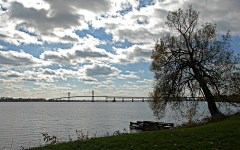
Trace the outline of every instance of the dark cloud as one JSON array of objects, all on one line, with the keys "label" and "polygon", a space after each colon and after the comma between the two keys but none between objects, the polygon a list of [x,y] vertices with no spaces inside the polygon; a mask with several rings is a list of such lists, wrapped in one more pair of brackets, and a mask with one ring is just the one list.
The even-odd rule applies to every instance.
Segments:
[{"label": "dark cloud", "polygon": [[44,65],[45,62],[39,59],[34,57],[31,55],[24,52],[8,51],[0,51],[0,65],[2,65],[10,67],[24,67],[35,66],[39,66]]},{"label": "dark cloud", "polygon": [[55,71],[50,69],[45,69],[45,71],[44,69],[42,73],[45,75],[56,75]]},{"label": "dark cloud", "polygon": [[89,57],[92,58],[97,57],[101,58],[99,57],[108,57],[108,55],[103,53],[90,51],[89,50],[85,51],[76,50],[75,52],[75,56],[78,57],[83,57],[81,58]]},{"label": "dark cloud", "polygon": [[50,31],[54,28],[62,28],[66,29],[71,27],[74,26],[80,25],[79,21],[78,20],[82,17],[79,15],[75,15],[70,12],[64,12],[64,11],[57,13],[53,13],[52,16],[47,15],[50,13],[47,10],[43,9],[38,10],[34,8],[28,8],[23,6],[23,4],[17,2],[13,2],[10,11],[10,18],[15,19],[19,19],[25,21],[17,26],[21,27],[19,28],[30,28],[28,27],[34,28],[38,30],[42,33],[46,33],[46,31]]},{"label": "dark cloud", "polygon": [[86,69],[86,75],[89,76],[107,76],[115,74],[120,72],[117,68],[106,65],[100,65],[97,64],[93,65],[93,66]]},{"label": "dark cloud", "polygon": [[131,42],[133,43],[146,42],[146,40],[153,39],[155,39],[159,37],[159,33],[152,33],[149,29],[143,28],[139,28],[135,30],[130,29],[118,30],[117,33],[118,37],[119,35],[119,39],[126,39]]},{"label": "dark cloud", "polygon": [[29,79],[26,78],[22,79],[23,81],[30,82],[37,82],[39,80],[35,79]]},{"label": "dark cloud", "polygon": [[24,75],[20,73],[15,71],[8,71],[6,72],[1,72],[1,75],[5,78],[16,78],[21,77]]},{"label": "dark cloud", "polygon": [[121,58],[120,60],[119,58],[119,63],[122,64],[128,64],[132,62],[133,61],[128,59],[124,58],[126,59]]},{"label": "dark cloud", "polygon": [[73,38],[69,36],[65,36],[61,38],[62,40],[72,42],[78,42],[78,39],[77,38]]},{"label": "dark cloud", "polygon": [[95,82],[97,80],[89,79],[81,79],[81,81],[86,82]]},{"label": "dark cloud", "polygon": [[201,25],[207,22],[209,22],[213,24],[217,24],[217,28],[220,34],[225,34],[229,29],[231,32],[231,34],[239,36],[240,32],[239,27],[240,21],[239,17],[240,13],[240,0],[231,0],[227,1],[219,0],[208,0],[200,1],[192,0],[188,2],[181,6],[182,11],[188,9],[188,5],[192,5],[193,9],[200,12],[199,19],[199,25]]},{"label": "dark cloud", "polygon": [[151,57],[152,53],[152,51],[140,48],[141,47],[136,47],[133,52],[133,54],[132,52],[129,56],[129,58],[139,57],[137,58],[145,58],[149,59]]},{"label": "dark cloud", "polygon": [[69,56],[68,55],[64,56],[64,55],[57,52],[48,51],[43,53],[40,55],[40,59],[41,58],[45,60],[48,60],[56,63],[65,64],[69,64],[71,63],[71,59],[67,57]]},{"label": "dark cloud", "polygon": [[11,77],[15,78],[16,77],[20,77],[20,75],[16,74],[10,74],[12,75],[7,75],[7,77],[11,78]]},{"label": "dark cloud", "polygon": [[[28,28],[33,28],[38,31],[42,34],[46,35],[50,35],[54,28],[71,29],[71,27],[81,26],[80,20],[84,21],[85,19],[84,14],[82,14],[82,15],[77,12],[80,10],[86,10],[91,11],[95,13],[103,13],[107,12],[110,8],[111,6],[109,2],[105,0],[70,0],[72,1],[66,0],[44,0],[49,4],[50,8],[48,10],[44,9],[36,9],[32,7],[31,8],[25,7],[22,3],[18,2],[13,2],[11,5],[9,13],[11,19],[15,19],[24,21],[22,23],[18,24],[18,28],[22,28],[28,31]],[[66,36],[61,39],[65,40],[75,42],[78,40],[68,36]]]},{"label": "dark cloud", "polygon": [[90,77],[84,77],[86,78],[82,78],[81,81],[86,82],[97,82],[98,80],[94,78]]},{"label": "dark cloud", "polygon": [[43,0],[50,4],[51,9],[53,9],[53,11],[59,13],[57,12],[68,11],[66,12],[70,11],[70,12],[74,10],[72,9],[82,9],[90,11],[96,13],[103,13],[108,11],[111,7],[110,2],[107,0],[56,0]]},{"label": "dark cloud", "polygon": [[150,60],[152,53],[152,47],[153,49],[152,45],[133,45],[133,46],[126,49],[115,49],[117,54],[121,56],[125,56],[118,59],[119,63],[123,64],[136,63],[140,61],[150,61]]},{"label": "dark cloud", "polygon": [[157,18],[163,20],[164,23],[166,19],[167,20],[166,18],[169,12],[169,11],[161,9],[154,9],[154,18],[155,16],[157,20]]},{"label": "dark cloud", "polygon": [[3,38],[8,37],[6,35],[2,34],[0,34],[0,38]]},{"label": "dark cloud", "polygon": [[107,53],[104,50],[103,52],[99,51],[93,51],[89,48],[85,48],[84,50],[75,50],[72,53],[70,49],[69,52],[59,51],[60,52],[47,51],[41,54],[40,58],[44,59],[45,60],[49,60],[56,63],[65,64],[70,64],[75,63],[80,60],[89,61],[89,59],[96,58],[107,58],[109,57]]}]

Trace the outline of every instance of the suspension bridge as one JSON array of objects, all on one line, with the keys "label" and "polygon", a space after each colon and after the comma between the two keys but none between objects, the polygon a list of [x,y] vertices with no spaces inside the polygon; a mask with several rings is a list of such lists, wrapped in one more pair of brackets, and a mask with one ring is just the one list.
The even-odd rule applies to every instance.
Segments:
[{"label": "suspension bridge", "polygon": [[[86,102],[84,101],[91,102],[100,101],[95,99],[106,99],[101,101],[109,102],[109,101],[113,102],[122,101],[122,102],[126,101],[130,101],[134,102],[135,101],[139,102],[139,101],[143,102],[147,100],[151,100],[153,98],[149,97],[144,97],[138,96],[140,97],[132,96],[114,96],[98,95],[99,96],[94,95],[94,91],[92,91],[92,95],[91,96],[87,95],[77,96],[70,96],[70,92],[68,92],[68,96],[64,97],[54,98],[47,100],[50,102],[56,102],[69,101],[67,102],[73,101],[71,102],[77,101],[81,101]],[[204,97],[185,97],[185,100],[188,101],[193,101],[198,100],[203,101],[205,100]],[[89,100],[72,100],[76,98],[77,98],[81,99],[86,98]]]},{"label": "suspension bridge", "polygon": [[53,102],[58,101],[56,102],[66,101],[67,98],[67,101],[75,101],[70,99],[77,98],[87,98],[87,99],[91,98],[91,100],[83,100],[81,101],[86,101],[95,102],[97,98],[105,99],[104,101],[108,102],[109,101],[114,102],[121,101],[123,102],[127,100],[127,101],[131,101],[134,102],[134,100],[139,100],[137,101],[141,100],[143,102],[147,99],[151,98],[149,97],[144,97],[128,96],[108,96],[102,95],[98,96],[94,95],[94,91],[92,91],[92,95],[91,96],[87,95],[79,96],[70,96],[70,92],[68,92],[68,96],[64,97],[54,98],[48,100],[48,101]]}]

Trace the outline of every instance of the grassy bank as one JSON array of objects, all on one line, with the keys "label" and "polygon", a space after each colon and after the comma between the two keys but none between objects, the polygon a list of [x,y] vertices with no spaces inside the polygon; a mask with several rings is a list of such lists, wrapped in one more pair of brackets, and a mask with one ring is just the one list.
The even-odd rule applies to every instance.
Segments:
[{"label": "grassy bank", "polygon": [[177,129],[157,131],[153,131],[131,134],[124,134],[116,136],[107,137],[93,138],[89,140],[81,141],[77,141],[65,143],[61,143],[56,145],[49,145],[44,147],[34,148],[34,150],[46,150],[50,149],[63,150],[69,149],[70,150],[82,150],[87,149],[85,150],[95,149],[93,150],[102,149],[163,149],[215,149],[223,150],[230,149],[240,149],[240,115],[234,115],[220,122],[212,123],[198,127],[191,128]]}]

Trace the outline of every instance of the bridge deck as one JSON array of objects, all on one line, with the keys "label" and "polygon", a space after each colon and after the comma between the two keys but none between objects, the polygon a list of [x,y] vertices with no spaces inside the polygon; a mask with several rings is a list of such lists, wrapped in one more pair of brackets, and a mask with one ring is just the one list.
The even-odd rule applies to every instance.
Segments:
[{"label": "bridge deck", "polygon": [[[69,96],[71,97],[67,97],[53,98],[49,100],[57,100],[74,98],[87,97],[85,98],[89,97],[87,98],[93,98],[93,102],[94,100],[94,98],[106,98],[106,100],[110,99],[114,99],[112,100],[116,101],[116,99],[123,99],[121,100],[131,99],[133,102],[134,98],[136,101],[136,99],[140,99],[144,101],[144,99],[147,100],[153,99],[151,97],[147,97],[133,96]],[[183,97],[182,99],[186,101],[196,101],[196,98],[199,102],[199,100],[201,101],[205,101],[205,98],[203,97]]]}]

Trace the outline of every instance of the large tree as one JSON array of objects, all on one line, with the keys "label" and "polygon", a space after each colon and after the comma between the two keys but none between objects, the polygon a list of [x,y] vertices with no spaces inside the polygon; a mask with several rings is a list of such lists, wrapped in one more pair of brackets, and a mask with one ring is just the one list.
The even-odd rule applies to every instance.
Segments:
[{"label": "large tree", "polygon": [[225,35],[219,35],[217,32],[216,26],[210,23],[206,23],[200,27],[198,24],[198,17],[200,13],[192,9],[192,6],[189,6],[188,10],[184,11],[180,9],[168,13],[166,25],[169,27],[172,34],[168,34],[156,42],[155,47],[152,52],[152,62],[150,69],[154,74],[154,90],[150,95],[153,99],[153,101],[149,101],[151,107],[154,111],[155,115],[158,115],[164,111],[169,102],[174,102],[174,106],[178,106],[179,102],[183,101],[182,97],[187,96],[197,97],[200,96],[204,97],[207,102],[209,110],[212,116],[220,113],[215,102],[217,97],[223,97],[225,95],[236,94],[234,91],[236,87],[233,83],[239,83],[239,74],[238,61],[231,50],[230,39],[231,39],[229,30]]}]

